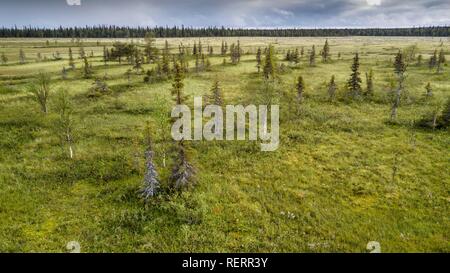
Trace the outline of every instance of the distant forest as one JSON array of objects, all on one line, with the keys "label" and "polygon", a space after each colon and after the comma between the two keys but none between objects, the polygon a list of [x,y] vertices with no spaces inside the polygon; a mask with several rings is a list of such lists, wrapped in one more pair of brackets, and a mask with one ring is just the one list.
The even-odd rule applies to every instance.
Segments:
[{"label": "distant forest", "polygon": [[278,29],[256,29],[236,28],[214,27],[199,28],[185,27],[137,27],[137,28],[113,26],[97,26],[91,27],[88,26],[84,27],[68,27],[48,28],[28,27],[0,28],[0,38],[14,37],[19,38],[35,37],[36,38],[142,38],[149,32],[153,33],[156,38],[187,37],[259,37],[263,36],[272,37],[305,37],[348,36],[425,36],[446,37],[450,36],[450,26],[444,26],[421,27],[403,28],[377,28],[355,29],[346,28],[336,29],[310,29],[292,28],[286,29],[282,28]]}]

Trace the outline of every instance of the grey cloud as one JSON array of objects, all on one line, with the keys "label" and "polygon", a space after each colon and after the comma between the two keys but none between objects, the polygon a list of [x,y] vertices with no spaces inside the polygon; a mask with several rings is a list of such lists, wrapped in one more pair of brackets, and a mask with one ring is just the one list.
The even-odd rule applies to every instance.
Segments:
[{"label": "grey cloud", "polygon": [[114,24],[119,25],[143,26],[166,25],[205,26],[264,27],[390,27],[428,25],[449,25],[450,3],[446,0],[413,0],[409,1],[389,0],[381,0],[380,5],[372,6],[367,4],[367,0],[240,0],[166,0],[162,1],[150,0],[82,0],[82,5],[78,7],[68,6],[65,0],[45,0],[41,1],[23,0],[2,0],[0,11],[0,26],[23,25],[41,25],[41,26]]}]

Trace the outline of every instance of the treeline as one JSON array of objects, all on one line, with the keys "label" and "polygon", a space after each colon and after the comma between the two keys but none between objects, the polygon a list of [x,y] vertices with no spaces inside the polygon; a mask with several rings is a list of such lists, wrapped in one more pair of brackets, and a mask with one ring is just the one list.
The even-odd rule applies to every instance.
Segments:
[{"label": "treeline", "polygon": [[185,37],[259,37],[263,36],[272,37],[313,37],[342,36],[425,36],[446,37],[450,36],[450,26],[444,26],[419,27],[405,28],[377,28],[355,29],[346,28],[338,29],[303,29],[299,28],[279,29],[257,29],[235,28],[215,27],[197,28],[180,26],[182,27],[137,27],[137,28],[113,26],[97,26],[91,27],[88,26],[84,27],[70,27],[48,28],[28,27],[0,28],[0,38],[10,38],[14,37],[19,38],[142,38],[149,32],[153,33],[156,38]]}]

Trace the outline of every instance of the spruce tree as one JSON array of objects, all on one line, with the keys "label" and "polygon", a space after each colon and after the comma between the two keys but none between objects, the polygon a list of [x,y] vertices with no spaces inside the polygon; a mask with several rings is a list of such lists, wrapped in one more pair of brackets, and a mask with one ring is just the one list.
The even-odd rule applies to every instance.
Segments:
[{"label": "spruce tree", "polygon": [[157,195],[160,189],[160,182],[158,177],[158,173],[155,165],[153,161],[154,155],[152,144],[151,135],[150,129],[148,124],[147,126],[145,136],[146,148],[144,153],[145,157],[145,172],[143,182],[143,186],[141,190],[141,195],[146,202]]},{"label": "spruce tree", "polygon": [[84,59],[85,55],[86,55],[85,52],[84,48],[82,45],[79,49],[79,55],[80,59]]},{"label": "spruce tree", "polygon": [[265,79],[275,79],[276,75],[276,70],[277,66],[276,61],[275,50],[273,45],[269,45],[269,46],[266,51],[264,62],[263,72],[264,74]]},{"label": "spruce tree", "polygon": [[222,94],[221,89],[219,85],[219,81],[216,80],[213,85],[211,89],[211,94],[212,92],[210,99],[211,99],[211,103],[215,105],[222,106],[223,102],[222,99]]},{"label": "spruce tree", "polygon": [[169,49],[169,45],[167,39],[165,42],[165,46],[163,51],[162,60],[162,68],[161,66],[162,71],[166,76],[170,76],[170,66],[169,61],[170,63]]},{"label": "spruce tree", "polygon": [[72,50],[69,46],[69,53],[68,51],[69,59],[69,65],[71,69],[75,69],[75,65],[73,55]]},{"label": "spruce tree", "polygon": [[153,32],[147,32],[145,36],[145,42],[144,53],[146,58],[146,62],[149,63],[155,62],[157,60],[158,56],[158,50],[154,45],[155,41],[154,34]]},{"label": "spruce tree", "polygon": [[298,65],[300,61],[299,53],[298,48],[296,48],[293,55],[293,62],[296,64],[294,65]]},{"label": "spruce tree", "polygon": [[309,64],[310,66],[314,66],[315,65],[316,53],[315,49],[315,45],[313,45],[312,48],[311,53],[310,51]]},{"label": "spruce tree", "polygon": [[361,93],[361,85],[362,81],[360,77],[359,66],[360,66],[359,59],[359,55],[360,54],[356,53],[353,59],[353,63],[351,67],[352,72],[350,77],[348,81],[347,82],[347,88],[349,92],[349,95],[354,98],[360,95]]},{"label": "spruce tree", "polygon": [[170,177],[170,182],[172,187],[176,190],[181,190],[193,185],[194,181],[195,170],[188,160],[183,142],[179,142],[178,147],[178,153],[177,158]]},{"label": "spruce tree", "polygon": [[336,76],[332,75],[331,79],[328,85],[328,91],[329,99],[333,101],[336,95],[337,86],[335,81],[335,77]]},{"label": "spruce tree", "polygon": [[183,84],[184,77],[183,70],[179,63],[175,63],[174,73],[174,77],[172,85],[172,90],[171,92],[174,97],[174,101],[175,101],[177,105],[183,104],[185,102],[185,98],[183,94],[184,82]]},{"label": "spruce tree", "polygon": [[421,66],[423,61],[423,55],[421,54],[419,54],[417,58],[417,66]]},{"label": "spruce tree", "polygon": [[402,92],[404,88],[404,83],[406,68],[407,68],[405,63],[403,54],[399,51],[395,57],[394,68],[395,75],[397,76],[398,85],[396,91],[391,111],[391,119],[392,121],[396,120],[397,116],[398,109],[400,105],[400,103]]},{"label": "spruce tree", "polygon": [[20,49],[19,54],[19,60],[20,64],[24,64],[26,60],[26,56],[23,50],[24,49]]},{"label": "spruce tree", "polygon": [[440,73],[442,69],[442,65],[446,62],[444,50],[442,48],[439,53],[439,55],[437,61],[437,73]]},{"label": "spruce tree", "polygon": [[1,64],[7,64],[8,60],[7,56],[3,53],[2,52],[0,59]]},{"label": "spruce tree", "polygon": [[374,82],[373,70],[371,69],[368,74],[366,71],[366,89],[365,96],[369,98],[373,96],[374,92],[374,85],[373,80]]},{"label": "spruce tree", "polygon": [[433,93],[432,86],[431,88],[431,84],[432,83],[428,82],[425,88],[426,90],[426,97],[432,97]]},{"label": "spruce tree", "polygon": [[82,59],[84,60],[83,73],[84,78],[86,78],[86,79],[91,77],[92,75],[92,70],[90,65],[86,56]]},{"label": "spruce tree", "polygon": [[258,70],[258,73],[260,73],[262,59],[262,55],[261,48],[258,48],[257,52],[256,57],[257,66],[256,66]]},{"label": "spruce tree", "polygon": [[327,39],[325,42],[325,44],[322,50],[322,59],[324,63],[325,61],[325,63],[329,61],[330,55],[330,49],[329,44]]},{"label": "spruce tree", "polygon": [[438,60],[437,54],[437,50],[435,50],[433,54],[430,58],[429,63],[429,68],[430,70],[436,67]]},{"label": "spruce tree", "polygon": [[297,80],[296,86],[297,96],[297,101],[299,105],[303,102],[303,98],[305,89],[305,85],[304,80],[302,76],[299,76]]}]

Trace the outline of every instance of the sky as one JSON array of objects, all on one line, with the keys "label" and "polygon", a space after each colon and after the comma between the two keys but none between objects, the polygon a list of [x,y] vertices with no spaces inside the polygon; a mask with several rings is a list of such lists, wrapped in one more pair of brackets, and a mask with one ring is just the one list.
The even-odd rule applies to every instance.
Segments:
[{"label": "sky", "polygon": [[294,27],[302,28],[383,27],[403,27],[441,25],[450,26],[450,0],[0,0],[0,26],[9,27],[16,25],[20,27],[29,25],[43,27],[100,25],[139,26],[179,26],[183,25],[192,27],[217,26],[255,28]]}]

